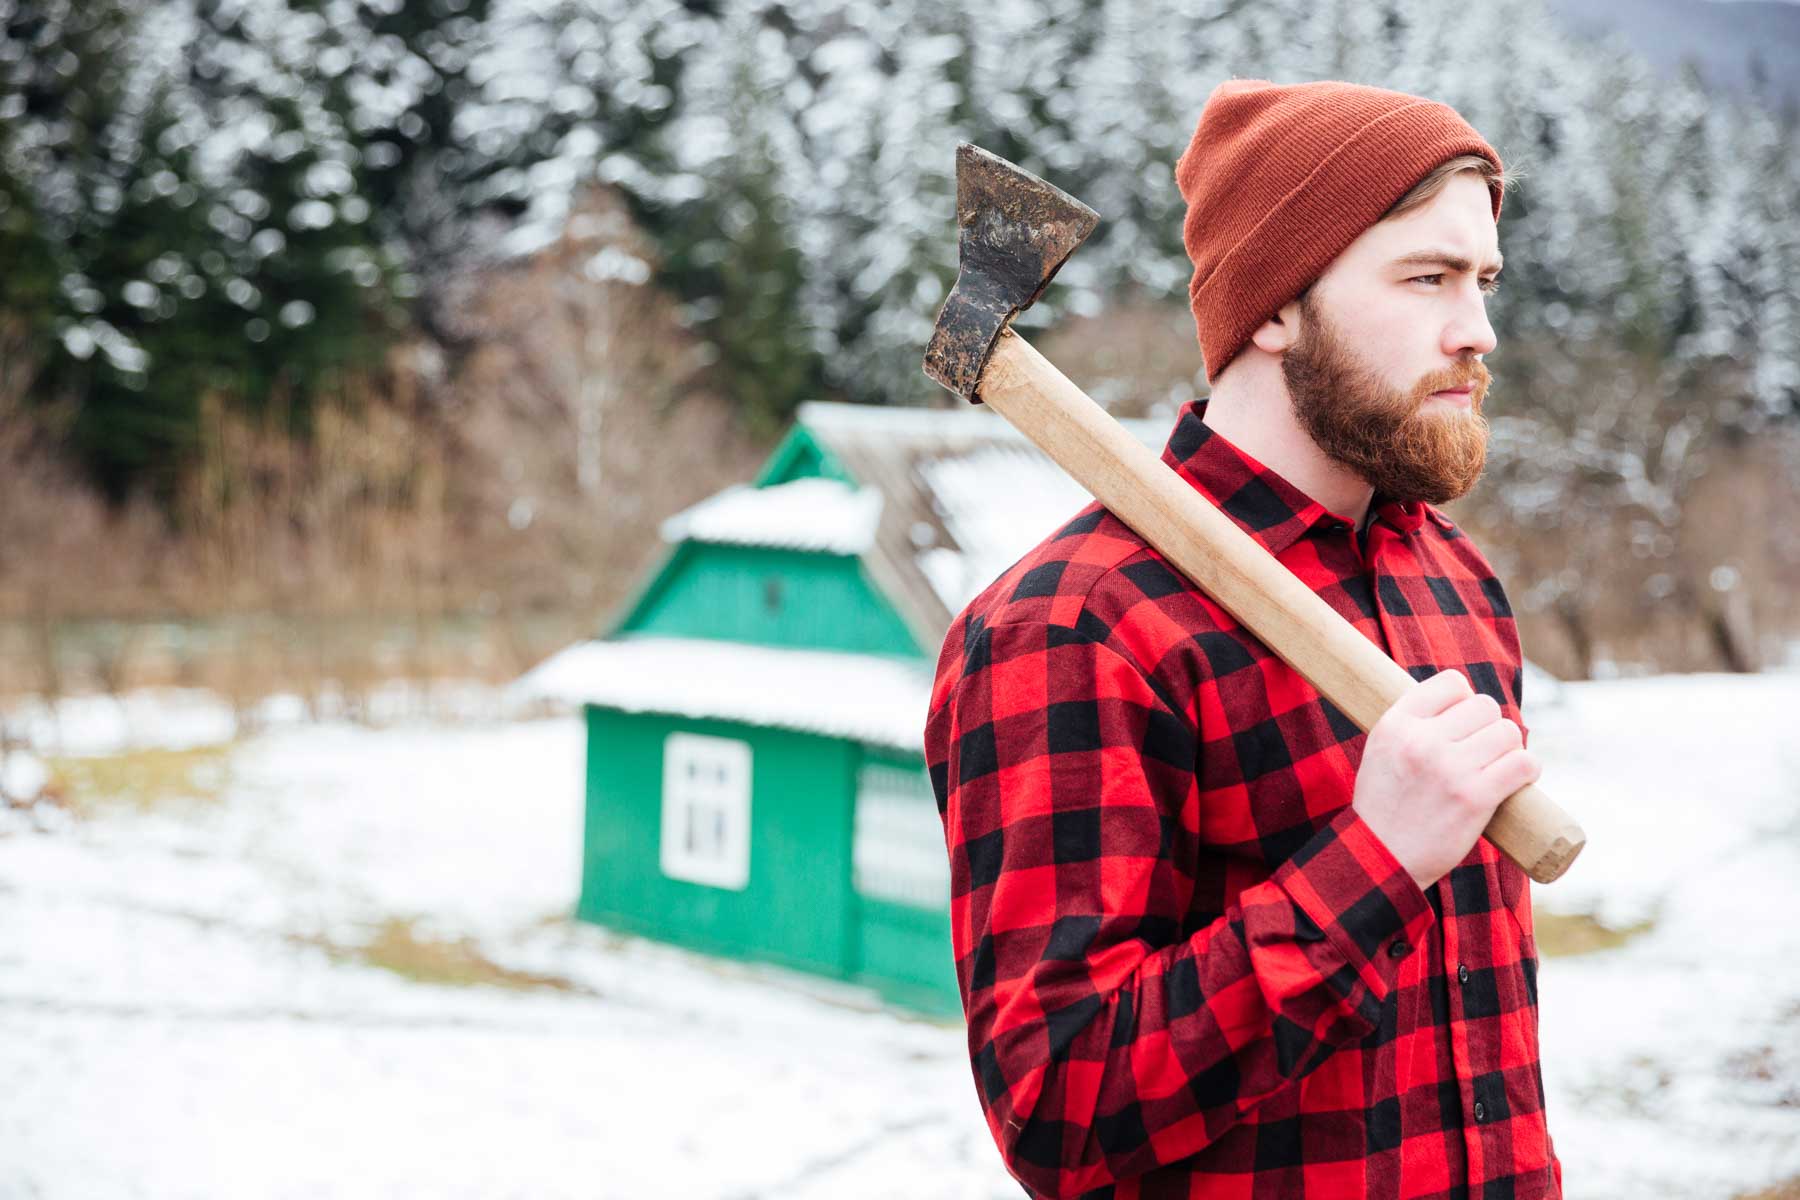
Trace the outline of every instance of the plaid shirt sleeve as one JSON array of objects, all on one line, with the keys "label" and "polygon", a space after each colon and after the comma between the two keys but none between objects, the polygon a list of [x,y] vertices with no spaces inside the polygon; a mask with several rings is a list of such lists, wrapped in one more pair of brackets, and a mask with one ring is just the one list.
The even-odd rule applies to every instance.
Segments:
[{"label": "plaid shirt sleeve", "polygon": [[953,626],[940,659],[926,735],[926,754],[950,844],[953,942],[977,1085],[991,1130],[1015,1176],[1034,1194],[1069,1197],[1186,1158],[1205,1148],[1279,1089],[1320,1066],[1334,1049],[1373,1032],[1399,969],[1436,919],[1424,893],[1352,809],[1337,813],[1268,878],[1243,889],[1221,915],[1196,928],[1190,918],[1200,831],[1197,707],[1084,626],[1025,618],[990,625],[966,612]]}]

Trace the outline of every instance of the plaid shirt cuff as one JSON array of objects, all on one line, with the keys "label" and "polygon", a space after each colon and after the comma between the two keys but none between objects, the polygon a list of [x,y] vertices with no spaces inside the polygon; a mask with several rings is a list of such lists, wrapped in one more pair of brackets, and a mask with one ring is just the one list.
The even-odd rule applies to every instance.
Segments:
[{"label": "plaid shirt cuff", "polygon": [[1275,873],[1272,880],[1318,927],[1378,1004],[1392,989],[1402,963],[1419,945],[1436,918],[1425,893],[1361,817],[1347,806]]}]

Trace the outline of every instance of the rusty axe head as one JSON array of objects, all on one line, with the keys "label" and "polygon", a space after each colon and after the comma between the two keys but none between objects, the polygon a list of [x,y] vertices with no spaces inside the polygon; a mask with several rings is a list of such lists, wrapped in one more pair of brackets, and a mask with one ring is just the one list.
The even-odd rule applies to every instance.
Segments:
[{"label": "rusty axe head", "polygon": [[957,153],[957,206],[960,237],[958,278],[938,317],[924,360],[924,373],[956,394],[977,403],[976,387],[995,342],[1015,315],[1032,305],[1068,257],[1098,225],[1098,214],[1081,202],[1008,161],[964,142]]}]

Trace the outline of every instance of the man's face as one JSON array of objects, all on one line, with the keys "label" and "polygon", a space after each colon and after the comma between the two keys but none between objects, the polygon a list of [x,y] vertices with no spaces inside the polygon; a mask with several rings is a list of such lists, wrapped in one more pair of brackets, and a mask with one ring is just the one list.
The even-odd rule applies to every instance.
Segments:
[{"label": "man's face", "polygon": [[1485,290],[1499,270],[1496,230],[1487,186],[1473,173],[1455,175],[1430,202],[1369,229],[1338,257],[1300,301],[1300,330],[1281,361],[1298,420],[1325,453],[1357,472],[1387,499],[1443,503],[1465,494],[1479,478],[1485,459],[1488,426],[1481,412],[1491,376],[1478,357],[1492,350],[1496,340],[1485,315]]}]

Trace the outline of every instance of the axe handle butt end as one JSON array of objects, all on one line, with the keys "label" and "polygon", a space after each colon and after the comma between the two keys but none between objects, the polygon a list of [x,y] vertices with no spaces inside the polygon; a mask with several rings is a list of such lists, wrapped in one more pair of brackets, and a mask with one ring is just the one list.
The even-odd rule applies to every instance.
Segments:
[{"label": "axe handle butt end", "polygon": [[1562,876],[1586,844],[1586,836],[1580,825],[1535,785],[1528,785],[1502,803],[1495,811],[1484,833],[1488,840],[1515,862],[1536,882],[1547,885]]}]

